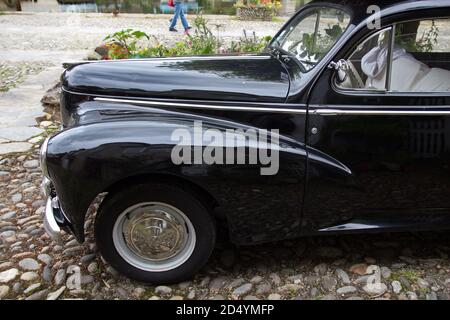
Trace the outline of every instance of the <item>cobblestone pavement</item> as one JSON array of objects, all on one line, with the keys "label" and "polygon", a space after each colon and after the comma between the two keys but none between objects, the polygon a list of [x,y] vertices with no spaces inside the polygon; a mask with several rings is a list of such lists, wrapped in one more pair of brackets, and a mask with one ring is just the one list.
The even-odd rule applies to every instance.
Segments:
[{"label": "cobblestone pavement", "polygon": [[[44,201],[40,195],[39,186],[41,179],[37,158],[39,142],[27,153],[10,155],[0,158],[0,298],[33,299],[79,298],[86,299],[316,299],[450,299],[450,234],[446,232],[360,235],[308,238],[256,246],[236,248],[225,240],[220,240],[207,266],[190,281],[170,286],[147,286],[122,277],[106,264],[97,253],[92,234],[95,205],[91,209],[86,223],[87,233],[87,242],[81,245],[67,234],[60,243],[53,242],[44,232],[40,216],[44,209]],[[75,285],[77,276],[81,281],[81,286]]]},{"label": "cobblestone pavement", "polygon": [[[81,58],[101,40],[105,33],[127,26],[136,26],[147,31],[164,33],[167,17],[143,17],[125,16],[114,19],[110,16],[89,14],[81,18],[81,27],[72,28],[71,16],[62,14],[38,14],[34,15],[0,15],[0,64],[15,65],[28,61],[45,62],[45,71],[29,77],[22,84],[0,95],[0,137],[0,151],[6,145],[27,143],[25,150],[17,146],[13,153],[0,155],[0,299],[176,299],[431,299],[450,299],[450,232],[355,235],[308,238],[250,247],[235,247],[225,240],[220,241],[207,266],[190,281],[170,286],[147,286],[122,277],[104,262],[97,252],[92,233],[96,205],[92,207],[86,222],[87,242],[80,245],[69,235],[65,235],[62,242],[56,243],[45,234],[40,218],[45,204],[38,187],[42,178],[38,165],[38,148],[43,138],[50,132],[58,128],[58,124],[43,120],[38,126],[33,118],[43,114],[39,101],[44,91],[56,81],[60,72],[59,63],[67,58]],[[279,22],[253,26],[260,35],[273,33],[279,26]],[[244,23],[220,17],[214,21],[223,21],[237,33]],[[15,41],[20,34],[24,40]],[[81,284],[76,284],[79,277]]]}]

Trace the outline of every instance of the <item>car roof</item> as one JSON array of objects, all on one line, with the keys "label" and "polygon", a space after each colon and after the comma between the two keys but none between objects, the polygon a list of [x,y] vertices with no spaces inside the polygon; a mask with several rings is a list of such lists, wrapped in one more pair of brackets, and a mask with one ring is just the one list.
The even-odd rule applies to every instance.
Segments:
[{"label": "car roof", "polygon": [[364,20],[368,17],[368,7],[375,5],[381,9],[381,15],[398,13],[416,9],[419,10],[427,8],[450,8],[450,0],[380,0],[376,1],[370,0],[314,0],[308,4],[311,6],[321,4],[328,4],[341,6],[346,8],[352,14],[354,23],[362,22]]}]

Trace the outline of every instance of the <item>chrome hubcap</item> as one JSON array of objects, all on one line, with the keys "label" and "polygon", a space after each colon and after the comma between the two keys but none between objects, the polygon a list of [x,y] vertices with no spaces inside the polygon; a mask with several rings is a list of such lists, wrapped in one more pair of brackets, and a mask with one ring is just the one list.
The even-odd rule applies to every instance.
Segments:
[{"label": "chrome hubcap", "polygon": [[174,207],[164,203],[153,202],[136,204],[125,210],[118,218],[113,229],[113,242],[119,254],[129,263],[135,267],[146,271],[159,272],[171,270],[181,265],[189,259],[195,247],[195,231],[191,222],[184,213]]}]

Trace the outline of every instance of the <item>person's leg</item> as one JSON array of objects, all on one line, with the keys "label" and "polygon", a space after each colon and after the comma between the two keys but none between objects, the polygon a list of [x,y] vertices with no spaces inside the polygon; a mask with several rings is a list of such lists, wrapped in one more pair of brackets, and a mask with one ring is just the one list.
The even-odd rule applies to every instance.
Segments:
[{"label": "person's leg", "polygon": [[189,25],[184,13],[184,5],[182,4],[180,4],[181,9],[180,12],[180,16],[184,29],[187,30],[189,29]]},{"label": "person's leg", "polygon": [[182,9],[182,8],[180,3],[176,3],[174,9],[174,15],[172,19],[172,21],[169,28],[171,30],[175,29],[176,23],[177,25],[178,18],[180,14],[180,9]]}]

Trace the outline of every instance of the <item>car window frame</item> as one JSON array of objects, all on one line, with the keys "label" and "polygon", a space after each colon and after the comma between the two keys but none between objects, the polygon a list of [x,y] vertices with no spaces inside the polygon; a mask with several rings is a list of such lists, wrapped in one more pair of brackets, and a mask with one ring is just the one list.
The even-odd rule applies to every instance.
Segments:
[{"label": "car window frame", "polygon": [[[377,89],[355,88],[348,88],[340,87],[338,83],[336,73],[333,73],[332,82],[333,86],[337,92],[346,92],[377,93],[382,93],[384,94],[388,92],[388,82],[390,82],[390,72],[387,71],[386,78],[385,89]],[[364,38],[364,40],[358,42],[358,44],[351,53],[348,57],[352,56],[360,45],[367,41],[374,36],[381,34],[389,30],[389,42],[388,63],[387,61],[388,67],[388,71],[390,71],[392,64],[392,37],[394,31],[392,26],[388,26],[376,31],[371,33]]]},{"label": "car window frame", "polygon": [[356,48],[366,41],[371,37],[388,29],[391,29],[390,46],[388,56],[388,68],[386,78],[387,83],[386,86],[386,90],[376,90],[352,88],[343,88],[338,85],[336,72],[333,72],[331,79],[331,86],[336,93],[340,94],[362,96],[362,95],[375,96],[397,96],[401,97],[408,96],[417,97],[415,96],[432,97],[446,97],[450,96],[450,91],[432,92],[413,92],[391,91],[392,56],[393,50],[395,43],[395,34],[397,25],[409,22],[429,20],[442,20],[446,19],[450,20],[450,16],[435,16],[433,17],[427,17],[401,20],[401,21],[389,24],[381,29],[367,34],[358,41],[356,47],[348,54],[344,55],[347,59],[355,52]]},{"label": "car window frame", "polygon": [[336,40],[332,46],[317,63],[314,67],[308,70],[306,70],[301,74],[309,74],[311,71],[319,69],[317,67],[321,65],[325,61],[327,57],[330,53],[342,39],[350,29],[354,16],[352,11],[348,9],[348,7],[337,4],[322,2],[317,3],[313,3],[301,10],[295,15],[289,19],[275,35],[267,47],[268,49],[275,48],[281,51],[288,56],[294,60],[297,65],[301,68],[303,67],[303,63],[292,53],[282,49],[281,47],[275,45],[276,40],[291,24],[304,18],[311,14],[316,13],[318,18],[320,19],[320,16],[317,11],[321,9],[333,9],[341,11],[349,17],[349,24],[345,28],[340,36]]},{"label": "car window frame", "polygon": [[[450,91],[437,91],[429,92],[425,91],[421,92],[405,91],[395,91],[389,90],[388,93],[391,94],[396,94],[405,95],[416,94],[422,96],[431,96],[435,95],[442,96],[450,96]],[[423,22],[421,21],[443,20],[448,20],[450,23],[450,14],[449,16],[443,17],[442,16],[438,17],[432,17],[415,19],[411,19],[403,20],[394,24],[392,44],[392,48],[394,48],[395,44],[395,33],[397,25],[405,23],[418,21]],[[392,51],[391,54],[391,63],[390,70],[389,74],[391,74],[392,68]]]}]

